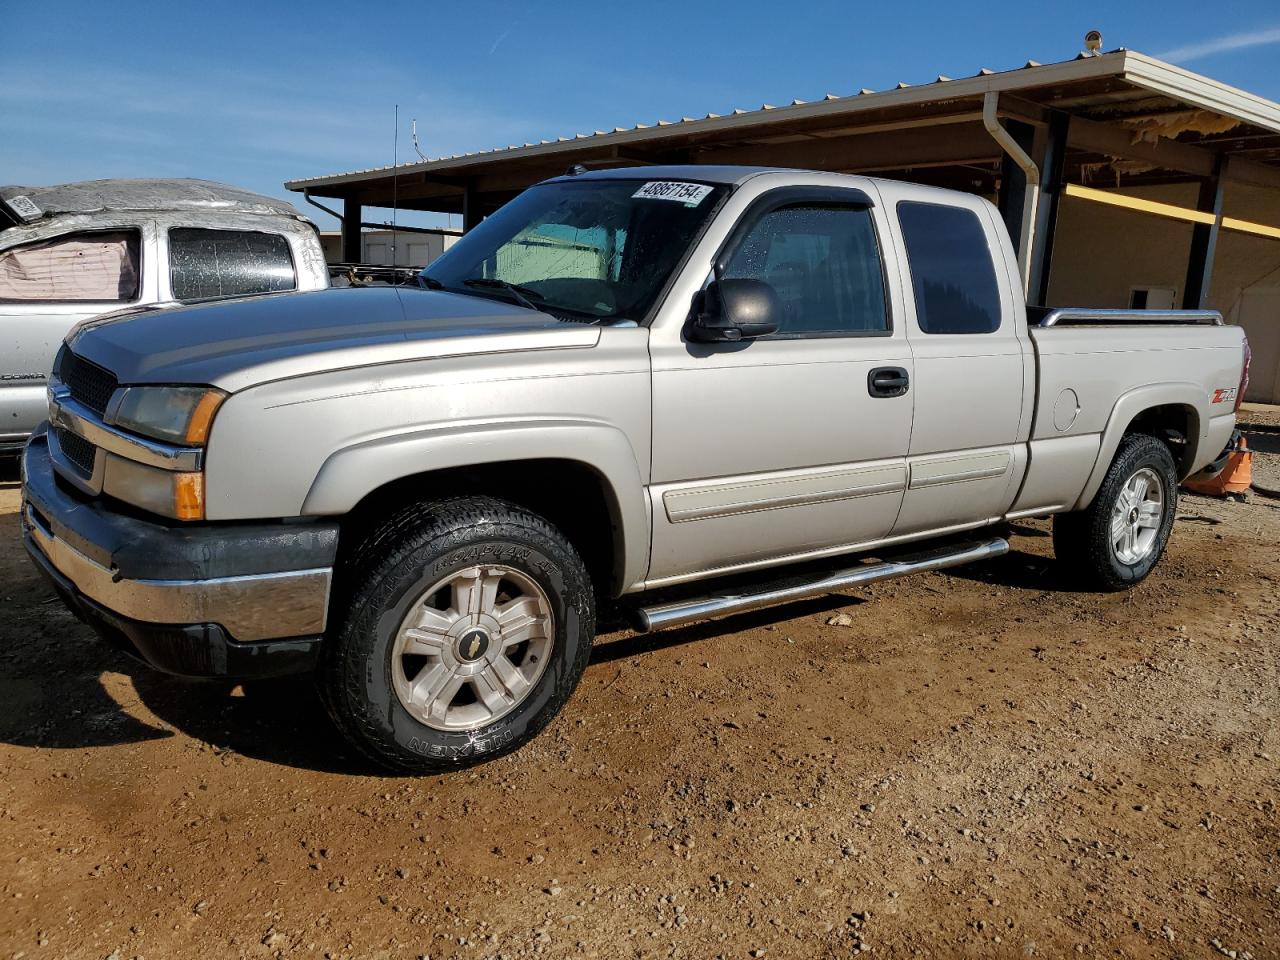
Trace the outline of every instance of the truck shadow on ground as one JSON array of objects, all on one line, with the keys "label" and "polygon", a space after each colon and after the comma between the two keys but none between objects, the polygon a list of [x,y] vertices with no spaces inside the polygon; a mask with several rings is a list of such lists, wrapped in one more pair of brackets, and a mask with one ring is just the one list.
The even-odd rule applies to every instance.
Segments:
[{"label": "truck shadow on ground", "polygon": [[[124,746],[185,735],[181,748],[225,757],[233,754],[286,767],[353,776],[387,775],[346,746],[331,723],[310,677],[243,683],[185,680],[160,674],[107,646],[54,601],[41,596],[28,600],[15,637],[0,664],[0,739],[19,746],[66,749]],[[592,665],[610,664],[733,633],[774,627],[783,639],[787,621],[875,603],[848,594],[831,594],[651,634],[631,633],[622,610],[604,610]],[[1057,590],[1067,588],[1052,561],[1015,551],[1010,555],[949,573],[1014,588]],[[60,661],[73,667],[58,668],[49,651],[61,649]],[[0,624],[0,636],[14,630],[7,624]],[[42,581],[27,581],[44,594]]]}]

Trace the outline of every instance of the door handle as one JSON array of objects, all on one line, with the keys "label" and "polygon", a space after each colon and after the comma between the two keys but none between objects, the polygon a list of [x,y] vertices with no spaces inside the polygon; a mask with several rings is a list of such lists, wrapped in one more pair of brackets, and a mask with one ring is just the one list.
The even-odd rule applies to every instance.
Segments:
[{"label": "door handle", "polygon": [[883,398],[899,397],[907,393],[909,388],[909,377],[907,371],[900,367],[879,367],[871,370],[868,375],[868,392],[872,397]]}]

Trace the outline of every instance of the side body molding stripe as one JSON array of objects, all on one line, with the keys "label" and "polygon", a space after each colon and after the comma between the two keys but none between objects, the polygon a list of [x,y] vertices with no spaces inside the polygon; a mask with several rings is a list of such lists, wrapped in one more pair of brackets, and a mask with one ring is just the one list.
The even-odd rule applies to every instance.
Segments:
[{"label": "side body molding stripe", "polygon": [[1011,457],[1007,451],[990,451],[980,453],[912,461],[911,466],[910,489],[916,489],[946,484],[992,478],[1004,475],[1009,469]]},{"label": "side body molding stripe", "polygon": [[663,504],[669,521],[675,523],[849,499],[902,490],[906,487],[906,468],[904,464],[895,463],[852,468],[848,467],[753,479],[737,477],[713,481],[704,481],[663,493]]},{"label": "side body molding stripe", "polygon": [[857,498],[914,489],[1000,477],[1008,473],[1012,460],[1009,451],[989,451],[912,460],[909,465],[902,463],[883,463],[857,467],[847,465],[772,476],[736,477],[694,482],[662,493],[662,502],[670,523],[678,523]]}]

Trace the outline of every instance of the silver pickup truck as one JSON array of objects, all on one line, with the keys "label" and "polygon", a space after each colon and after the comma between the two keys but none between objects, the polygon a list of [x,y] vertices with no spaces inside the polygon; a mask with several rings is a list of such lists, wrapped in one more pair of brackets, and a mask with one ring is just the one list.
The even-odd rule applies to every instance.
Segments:
[{"label": "silver pickup truck", "polygon": [[418,285],[275,295],[104,319],[77,328],[61,350],[50,389],[49,425],[25,449],[23,530],[30,554],[68,604],[106,637],[160,669],[183,675],[257,677],[311,670],[340,731],[377,763],[409,771],[441,771],[505,753],[534,736],[565,704],[590,656],[598,602],[619,603],[652,630],[891,576],[963,563],[1007,551],[999,523],[1054,514],[1054,543],[1065,569],[1099,589],[1128,588],[1150,574],[1171,534],[1179,481],[1209,463],[1230,439],[1247,366],[1244,335],[1213,314],[1052,310],[1027,315],[1017,259],[995,208],[976,196],[895,182],[802,171],[697,166],[581,172],[537,184],[483,222],[418,277]]}]

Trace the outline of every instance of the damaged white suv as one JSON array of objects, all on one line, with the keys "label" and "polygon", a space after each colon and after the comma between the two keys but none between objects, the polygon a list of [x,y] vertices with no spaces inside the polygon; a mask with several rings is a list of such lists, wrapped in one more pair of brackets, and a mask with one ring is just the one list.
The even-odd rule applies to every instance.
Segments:
[{"label": "damaged white suv", "polygon": [[4,349],[0,351],[0,453],[18,451],[36,425],[45,419],[48,374],[61,341],[70,329],[85,319],[122,308],[154,307],[263,293],[327,288],[328,276],[315,226],[288,203],[209,181],[182,180],[106,180],[42,187],[0,186],[0,327],[4,332]]}]

